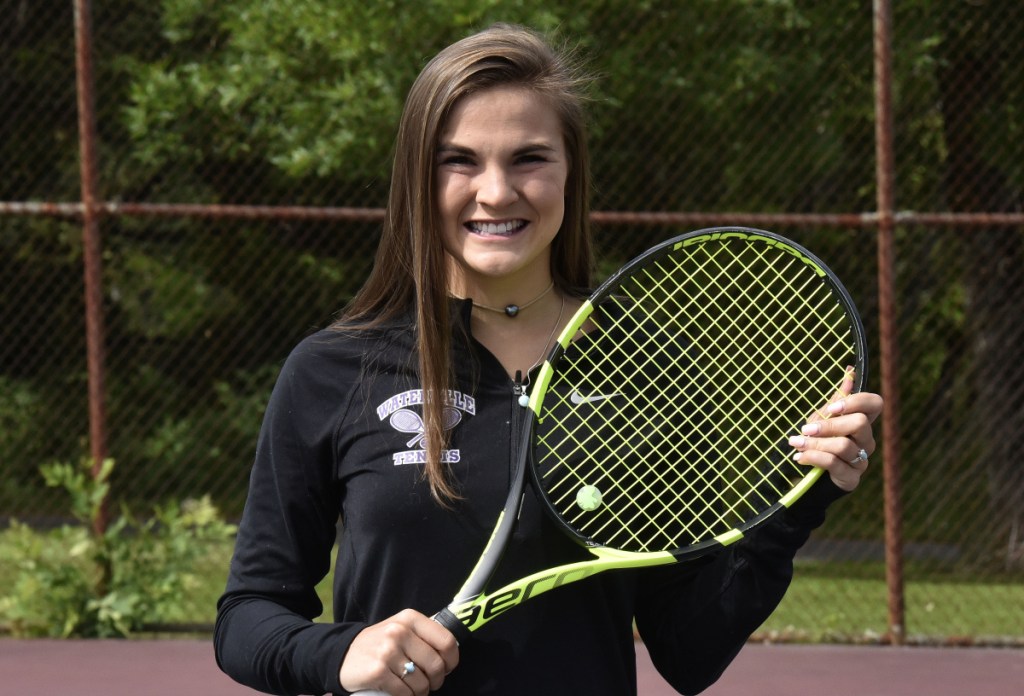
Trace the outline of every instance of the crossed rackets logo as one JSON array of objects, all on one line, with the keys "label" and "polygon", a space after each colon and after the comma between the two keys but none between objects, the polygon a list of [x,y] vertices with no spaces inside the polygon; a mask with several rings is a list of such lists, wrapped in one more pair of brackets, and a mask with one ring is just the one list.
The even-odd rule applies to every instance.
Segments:
[{"label": "crossed rackets logo", "polygon": [[[407,451],[397,452],[392,454],[395,465],[420,464],[425,463],[425,453],[423,446],[426,435],[421,409],[423,404],[423,392],[419,389],[413,389],[394,395],[379,405],[376,410],[378,417],[382,422],[386,420],[390,426],[400,433],[413,436],[406,442]],[[443,426],[446,431],[452,431],[462,420],[465,414],[476,415],[476,400],[470,395],[454,390],[448,393],[447,404],[443,410]],[[459,449],[446,449],[441,454],[442,460],[448,463],[456,463],[462,458]]]},{"label": "crossed rackets logo", "polygon": [[[391,414],[389,421],[390,425],[400,432],[408,434],[415,434],[415,436],[407,442],[406,446],[411,448],[420,446],[425,437],[425,428],[423,419],[417,412],[407,409],[401,409]],[[462,421],[462,413],[453,407],[445,407],[443,413],[443,426],[446,431],[450,431]]]}]

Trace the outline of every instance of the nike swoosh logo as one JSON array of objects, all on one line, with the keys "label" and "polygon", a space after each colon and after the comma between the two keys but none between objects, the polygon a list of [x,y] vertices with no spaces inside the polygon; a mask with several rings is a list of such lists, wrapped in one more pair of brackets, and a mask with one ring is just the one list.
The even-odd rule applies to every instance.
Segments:
[{"label": "nike swoosh logo", "polygon": [[603,394],[595,394],[587,396],[582,395],[579,391],[574,391],[570,396],[570,400],[573,404],[578,405],[600,402],[614,397],[621,396],[621,393]]}]

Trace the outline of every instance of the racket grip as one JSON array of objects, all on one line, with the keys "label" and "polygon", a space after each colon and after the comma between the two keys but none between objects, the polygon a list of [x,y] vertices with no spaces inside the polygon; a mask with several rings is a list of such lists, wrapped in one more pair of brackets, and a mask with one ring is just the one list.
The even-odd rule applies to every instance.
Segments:
[{"label": "racket grip", "polygon": [[467,628],[448,607],[446,607],[433,616],[433,620],[451,632],[455,637],[460,645],[470,638],[471,633]]},{"label": "racket grip", "polygon": [[[462,622],[447,607],[431,617],[433,620],[451,632],[460,644],[470,637],[470,632]],[[351,696],[391,696],[386,692],[374,689],[369,689],[352,692]]]}]

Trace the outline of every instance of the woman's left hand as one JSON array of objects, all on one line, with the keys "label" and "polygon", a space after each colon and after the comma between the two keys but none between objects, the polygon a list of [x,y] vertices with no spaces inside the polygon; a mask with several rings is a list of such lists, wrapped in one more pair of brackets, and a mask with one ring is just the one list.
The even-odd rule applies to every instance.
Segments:
[{"label": "woman's left hand", "polygon": [[819,467],[829,473],[832,480],[838,487],[846,491],[854,491],[868,467],[868,460],[877,447],[871,426],[882,411],[883,403],[881,396],[868,392],[850,393],[853,385],[853,374],[851,370],[836,395],[819,414],[815,414],[801,430],[801,434],[790,438],[789,443],[796,451],[793,459],[801,464]]}]

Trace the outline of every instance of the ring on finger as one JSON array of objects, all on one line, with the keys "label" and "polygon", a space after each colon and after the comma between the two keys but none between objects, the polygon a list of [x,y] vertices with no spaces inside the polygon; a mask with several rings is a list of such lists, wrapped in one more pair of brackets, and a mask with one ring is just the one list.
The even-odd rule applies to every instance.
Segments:
[{"label": "ring on finger", "polygon": [[848,463],[852,466],[855,466],[862,463],[867,464],[868,462],[868,454],[864,448],[859,450],[857,457],[856,457]]},{"label": "ring on finger", "polygon": [[403,680],[410,674],[416,671],[416,666],[414,662],[409,660],[404,663],[403,667],[403,671],[401,675],[400,675]]}]

